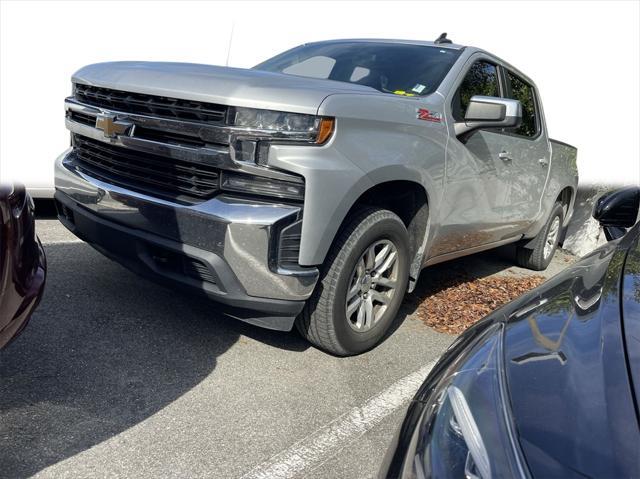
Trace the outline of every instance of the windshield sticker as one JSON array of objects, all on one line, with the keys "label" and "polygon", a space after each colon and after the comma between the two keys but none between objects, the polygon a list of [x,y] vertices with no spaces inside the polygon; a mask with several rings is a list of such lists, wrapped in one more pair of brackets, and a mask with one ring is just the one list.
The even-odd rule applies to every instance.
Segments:
[{"label": "windshield sticker", "polygon": [[412,91],[417,93],[420,94],[423,92],[426,87],[425,85],[420,84],[416,84],[412,89]]},{"label": "windshield sticker", "polygon": [[412,93],[409,93],[403,90],[395,90],[393,93],[397,95],[406,96],[416,96]]},{"label": "windshield sticker", "polygon": [[417,119],[431,122],[440,123],[442,122],[442,116],[440,112],[433,111],[423,108],[417,108]]}]

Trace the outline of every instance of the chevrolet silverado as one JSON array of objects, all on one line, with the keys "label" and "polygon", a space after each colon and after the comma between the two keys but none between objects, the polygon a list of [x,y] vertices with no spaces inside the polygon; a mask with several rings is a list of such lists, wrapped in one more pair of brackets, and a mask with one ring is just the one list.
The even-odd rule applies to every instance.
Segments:
[{"label": "chevrolet silverado", "polygon": [[88,65],[72,75],[72,95],[65,100],[66,124],[71,133],[71,147],[55,161],[55,196],[60,219],[67,228],[110,258],[139,273],[171,285],[180,285],[232,307],[228,312],[238,318],[268,328],[288,331],[294,326],[315,345],[336,355],[352,355],[371,349],[390,332],[405,292],[412,290],[423,267],[514,242],[518,264],[537,270],[547,268],[572,214],[577,185],[576,148],[549,139],[539,92],[531,79],[511,65],[482,49],[454,44],[443,34],[436,41],[340,40],[311,43],[296,47],[249,69],[162,62],[116,62]]}]

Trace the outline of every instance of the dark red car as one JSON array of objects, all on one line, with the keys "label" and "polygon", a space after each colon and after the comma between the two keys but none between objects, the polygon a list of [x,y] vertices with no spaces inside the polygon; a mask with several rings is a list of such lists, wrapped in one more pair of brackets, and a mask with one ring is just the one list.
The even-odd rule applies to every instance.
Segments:
[{"label": "dark red car", "polygon": [[26,192],[24,186],[0,184],[0,349],[5,346],[22,331],[39,302],[44,288],[46,272],[46,260],[42,246],[35,232],[34,207],[32,200]]}]

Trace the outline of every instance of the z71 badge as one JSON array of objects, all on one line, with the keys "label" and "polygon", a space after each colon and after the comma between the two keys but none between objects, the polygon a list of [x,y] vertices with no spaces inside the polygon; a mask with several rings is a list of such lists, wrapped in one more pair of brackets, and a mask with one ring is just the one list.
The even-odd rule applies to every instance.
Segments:
[{"label": "z71 badge", "polygon": [[441,113],[433,111],[423,108],[417,108],[417,119],[432,122],[441,123],[442,119]]}]

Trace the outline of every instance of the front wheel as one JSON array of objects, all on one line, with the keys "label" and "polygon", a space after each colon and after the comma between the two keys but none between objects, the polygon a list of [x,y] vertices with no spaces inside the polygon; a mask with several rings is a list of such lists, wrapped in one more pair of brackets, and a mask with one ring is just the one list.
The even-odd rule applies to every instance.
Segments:
[{"label": "front wheel", "polygon": [[516,259],[519,266],[538,271],[546,269],[553,257],[557,249],[563,222],[564,210],[562,204],[556,202],[545,225],[535,238],[526,246],[522,245],[518,245],[516,249]]},{"label": "front wheel", "polygon": [[321,280],[296,324],[302,335],[319,348],[340,356],[356,355],[372,348],[382,340],[393,324],[407,288],[408,278],[409,250],[408,233],[400,218],[389,210],[368,208],[358,212],[349,219],[330,250],[322,272]]}]

